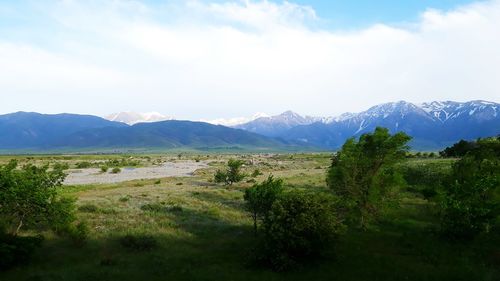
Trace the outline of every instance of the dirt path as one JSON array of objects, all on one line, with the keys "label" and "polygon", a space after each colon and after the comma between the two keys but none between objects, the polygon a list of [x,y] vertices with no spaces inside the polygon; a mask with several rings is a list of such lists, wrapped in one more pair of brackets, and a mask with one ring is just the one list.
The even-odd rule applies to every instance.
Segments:
[{"label": "dirt path", "polygon": [[121,172],[117,174],[113,174],[108,171],[107,173],[102,173],[98,168],[84,169],[74,169],[68,171],[69,173],[64,183],[66,185],[102,184],[107,183],[113,183],[139,179],[150,179],[168,177],[191,176],[194,171],[201,168],[207,167],[207,162],[184,161],[186,162],[168,162],[160,166],[155,167],[133,168],[122,168]]}]

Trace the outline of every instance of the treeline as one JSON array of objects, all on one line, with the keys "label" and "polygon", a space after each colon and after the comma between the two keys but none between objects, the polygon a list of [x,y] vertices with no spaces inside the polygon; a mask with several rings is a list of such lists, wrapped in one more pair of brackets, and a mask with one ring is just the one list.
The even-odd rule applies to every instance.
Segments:
[{"label": "treeline", "polygon": [[463,157],[468,153],[472,151],[484,149],[487,147],[496,153],[500,150],[500,136],[495,137],[487,138],[480,139],[475,141],[471,141],[461,140],[453,145],[444,149],[444,150],[439,152],[439,155],[443,157]]}]

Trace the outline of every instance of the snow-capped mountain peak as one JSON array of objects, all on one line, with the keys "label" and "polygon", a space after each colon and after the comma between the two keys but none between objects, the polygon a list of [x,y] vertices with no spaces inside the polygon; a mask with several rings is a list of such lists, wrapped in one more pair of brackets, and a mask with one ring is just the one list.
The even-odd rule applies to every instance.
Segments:
[{"label": "snow-capped mountain peak", "polygon": [[228,126],[230,127],[235,126],[253,121],[254,120],[264,117],[269,117],[269,115],[265,113],[259,112],[257,113],[256,113],[250,117],[245,117],[225,118],[221,118],[210,120],[205,120],[203,119],[199,121],[210,123],[210,124]]},{"label": "snow-capped mountain peak", "polygon": [[120,112],[118,113],[114,113],[109,115],[105,117],[105,119],[112,121],[125,123],[129,125],[133,125],[138,123],[155,122],[170,120],[175,119],[157,112],[138,113],[136,112]]}]

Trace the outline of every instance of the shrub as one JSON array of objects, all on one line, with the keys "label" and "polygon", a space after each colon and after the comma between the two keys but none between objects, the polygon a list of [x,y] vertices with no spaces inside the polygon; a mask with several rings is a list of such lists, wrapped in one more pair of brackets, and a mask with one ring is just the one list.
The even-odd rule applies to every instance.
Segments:
[{"label": "shrub", "polygon": [[111,171],[111,173],[116,174],[120,173],[121,171],[122,170],[118,167],[114,167]]},{"label": "shrub", "polygon": [[69,165],[66,163],[60,163],[58,162],[54,164],[53,167],[54,170],[65,170],[69,169]]},{"label": "shrub", "polygon": [[81,169],[89,168],[93,165],[89,162],[83,161],[84,162],[80,162],[76,163],[76,168]]},{"label": "shrub", "polygon": [[73,244],[79,247],[83,246],[86,242],[88,236],[89,230],[88,226],[87,224],[83,222],[79,222],[76,226],[73,226],[69,228],[68,233],[67,233],[70,239],[72,240]]},{"label": "shrub", "polygon": [[268,266],[275,270],[280,271],[286,270],[291,268],[295,265],[321,256],[325,250],[331,249],[338,235],[342,229],[342,221],[336,210],[335,200],[332,196],[316,193],[309,193],[301,191],[284,192],[272,205],[268,215],[263,222],[263,238],[260,245],[258,253],[257,261],[263,265]]},{"label": "shrub", "polygon": [[428,163],[424,165],[403,166],[401,169],[405,182],[409,185],[408,190],[418,194],[421,194],[425,199],[429,200],[437,197],[438,191],[442,189],[443,185],[446,180],[450,175],[450,171],[447,166],[439,164]]},{"label": "shrub", "polygon": [[227,174],[224,172],[220,170],[217,170],[214,176],[214,182],[217,183],[224,183],[226,182]]},{"label": "shrub", "polygon": [[214,176],[214,181],[217,183],[223,183],[227,185],[231,185],[234,183],[240,182],[242,180],[247,176],[241,173],[241,167],[243,166],[244,162],[240,160],[238,160],[230,159],[227,164],[227,168],[226,171],[217,170],[215,175]]},{"label": "shrub", "polygon": [[43,240],[43,236],[27,237],[23,237],[0,233],[0,270],[5,270],[11,268],[15,266],[24,264],[28,263],[37,247],[40,247]]},{"label": "shrub", "polygon": [[263,173],[258,169],[256,169],[252,172],[251,177],[255,177],[254,178],[258,176],[263,175]]},{"label": "shrub", "polygon": [[101,166],[100,170],[101,170],[102,173],[106,173],[108,171],[109,167],[107,166]]},{"label": "shrub", "polygon": [[155,181],[154,184],[157,185],[161,184],[161,180],[159,179]]},{"label": "shrub", "polygon": [[272,205],[277,198],[283,191],[283,181],[280,179],[274,179],[273,176],[269,176],[268,179],[260,184],[256,184],[252,187],[245,190],[244,199],[246,203],[246,208],[251,214],[253,220],[254,228],[255,233],[257,233],[257,224],[258,220],[264,219],[268,214],[270,210]]},{"label": "shrub", "polygon": [[452,176],[450,181],[446,186],[441,203],[441,229],[444,236],[453,240],[471,240],[480,233],[487,231],[492,223],[496,218],[500,209],[500,205],[498,201],[495,197],[495,189],[499,188],[500,184],[500,158],[493,150],[486,147],[468,152],[466,156],[454,164]]},{"label": "shrub", "polygon": [[63,224],[70,225],[74,220],[74,200],[67,198],[63,198],[59,196],[57,190],[61,185],[66,175],[60,170],[48,170],[48,166],[38,167],[31,165],[24,166],[18,170],[16,161],[11,161],[8,165],[0,166],[0,220],[10,234],[16,236],[21,229],[25,228],[37,231],[43,229],[50,228],[55,230],[64,228]]},{"label": "shrub", "polygon": [[157,241],[156,240],[153,236],[147,235],[132,235],[130,234],[120,238],[119,241],[122,246],[127,249],[135,251],[148,251],[153,249],[157,247],[158,245]]}]

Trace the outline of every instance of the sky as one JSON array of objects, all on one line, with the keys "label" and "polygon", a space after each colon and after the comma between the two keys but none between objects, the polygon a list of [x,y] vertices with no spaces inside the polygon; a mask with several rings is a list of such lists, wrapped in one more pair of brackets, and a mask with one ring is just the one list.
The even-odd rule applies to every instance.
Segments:
[{"label": "sky", "polygon": [[419,0],[398,1],[394,0],[323,1],[303,0],[288,1],[242,0],[142,0],[63,0],[6,1],[0,1],[0,114],[19,111],[50,113],[67,112],[105,116],[110,113],[124,111],[148,112],[155,111],[181,119],[206,119],[251,116],[257,112],[276,114],[289,110],[311,116],[334,116],[346,112],[358,112],[380,103],[403,100],[417,103],[436,100],[466,101],[479,99],[500,102],[500,0],[481,1]]}]

